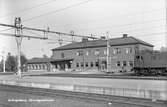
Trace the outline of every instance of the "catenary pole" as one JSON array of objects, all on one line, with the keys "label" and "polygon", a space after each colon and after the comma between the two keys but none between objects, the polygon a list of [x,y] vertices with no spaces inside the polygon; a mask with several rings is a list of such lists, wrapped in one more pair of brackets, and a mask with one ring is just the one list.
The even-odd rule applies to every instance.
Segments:
[{"label": "catenary pole", "polygon": [[17,46],[17,53],[18,51],[17,58],[17,75],[21,78],[22,77],[21,72],[21,48],[22,36],[20,35],[22,31],[21,18],[20,17],[16,17],[15,20],[15,27],[16,27],[15,31]]}]

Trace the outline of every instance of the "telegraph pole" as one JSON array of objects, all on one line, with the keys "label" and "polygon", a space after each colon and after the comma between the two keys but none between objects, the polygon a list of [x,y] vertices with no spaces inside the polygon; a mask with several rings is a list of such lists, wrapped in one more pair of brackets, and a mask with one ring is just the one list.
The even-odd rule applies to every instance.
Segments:
[{"label": "telegraph pole", "polygon": [[17,53],[18,51],[17,60],[17,71],[18,69],[17,74],[21,79],[21,48],[22,36],[21,35],[22,31],[21,18],[20,17],[16,17],[15,20],[15,25],[16,29],[15,27],[15,33],[17,45]]},{"label": "telegraph pole", "polygon": [[109,72],[109,32],[106,32],[106,36],[107,48],[107,54],[106,58],[107,64],[106,63],[107,67],[107,72]]}]

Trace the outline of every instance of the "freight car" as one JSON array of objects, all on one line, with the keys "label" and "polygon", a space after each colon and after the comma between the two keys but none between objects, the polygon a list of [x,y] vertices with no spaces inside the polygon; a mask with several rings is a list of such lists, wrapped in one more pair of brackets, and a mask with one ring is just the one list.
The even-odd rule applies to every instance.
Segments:
[{"label": "freight car", "polygon": [[167,75],[167,52],[152,51],[144,50],[146,51],[141,51],[137,53],[136,52],[135,58],[134,67],[133,69],[136,75]]}]

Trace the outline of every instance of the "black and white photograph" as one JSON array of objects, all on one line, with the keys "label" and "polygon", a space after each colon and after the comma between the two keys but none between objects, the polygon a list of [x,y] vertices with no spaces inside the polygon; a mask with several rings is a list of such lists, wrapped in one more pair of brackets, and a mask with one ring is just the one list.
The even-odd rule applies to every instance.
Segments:
[{"label": "black and white photograph", "polygon": [[0,0],[0,107],[167,107],[167,0]]}]

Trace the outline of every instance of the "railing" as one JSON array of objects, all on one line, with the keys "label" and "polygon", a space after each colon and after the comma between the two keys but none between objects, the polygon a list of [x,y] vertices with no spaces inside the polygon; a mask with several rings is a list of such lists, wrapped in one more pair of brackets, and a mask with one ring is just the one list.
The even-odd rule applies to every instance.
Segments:
[{"label": "railing", "polygon": [[91,86],[77,85],[61,84],[57,84],[43,83],[35,82],[19,81],[14,81],[0,80],[0,84],[13,85],[28,87],[42,88],[51,89],[61,90],[77,92],[91,93],[107,95],[121,96],[128,97],[143,98],[147,99],[151,99],[155,101],[157,100],[161,100],[166,101],[167,99],[167,90],[163,91],[153,90],[135,89],[122,88],[118,88],[102,87]]}]

